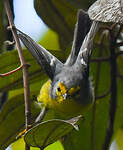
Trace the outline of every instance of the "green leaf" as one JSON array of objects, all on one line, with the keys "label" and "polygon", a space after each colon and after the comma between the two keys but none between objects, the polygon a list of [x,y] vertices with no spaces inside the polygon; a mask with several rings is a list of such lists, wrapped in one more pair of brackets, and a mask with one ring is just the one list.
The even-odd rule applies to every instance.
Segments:
[{"label": "green leaf", "polygon": [[[40,67],[31,55],[27,50],[23,50],[23,53],[27,63],[29,63],[31,65],[29,69],[29,78],[30,84],[34,83],[39,82],[45,78],[46,78],[46,76],[43,71],[42,71]],[[0,78],[0,92],[11,90],[17,88],[19,88],[23,86],[23,83],[22,70],[20,70],[10,75],[3,78]],[[10,52],[6,52],[1,55],[0,56],[0,68],[1,72],[0,73],[4,73],[12,70],[16,68],[20,65],[20,60],[19,62],[18,54],[16,50]],[[63,60],[63,53],[60,51],[50,50],[51,53],[62,60]]]},{"label": "green leaf", "polygon": [[[20,150],[24,150],[25,148],[25,143],[23,139],[24,138],[21,138],[15,142],[11,145],[11,149],[14,150],[18,150],[16,149]],[[45,150],[55,150],[53,149],[58,150],[64,150],[62,144],[61,145],[60,141],[58,141],[46,147]],[[39,150],[39,148],[35,147],[30,147],[30,150]]]},{"label": "green leaf", "polygon": [[[23,87],[22,70],[19,71],[14,73],[14,74],[7,76],[4,78],[0,78],[0,90],[1,92],[9,90],[13,90],[9,92],[9,98],[7,102],[4,106],[0,113],[0,136],[4,138],[0,139],[0,149],[4,149],[10,144],[14,141],[16,140],[16,135],[20,133],[23,130],[25,122],[24,105]],[[31,55],[27,50],[23,50],[24,58],[25,56],[26,60],[31,66],[29,69],[29,77],[31,93],[31,99],[33,99],[33,96],[38,94],[42,85],[47,79],[47,77],[41,69],[40,67]],[[15,49],[14,51],[8,52],[4,52],[4,53],[0,55],[0,67],[1,73],[3,73],[7,72],[16,68],[20,65],[17,51]],[[39,103],[32,101],[31,107],[32,113],[32,121],[35,119],[39,112],[41,108]],[[62,60],[63,60],[63,53],[60,52],[62,51],[58,51],[50,50],[51,53]],[[50,115],[46,115],[47,119],[51,117],[53,118],[52,112]]]},{"label": "green leaf", "polygon": [[123,148],[123,141],[122,143],[123,137],[123,130],[121,128],[119,131],[118,129],[118,133],[117,131],[115,138],[116,136],[116,142],[118,146],[118,150],[122,150]]},{"label": "green leaf", "polygon": [[37,125],[31,129],[25,134],[24,139],[27,144],[34,147],[44,148],[50,144],[51,144],[70,132],[73,128],[77,129],[76,126],[76,124],[80,118],[80,116],[76,117],[68,121],[57,119],[49,120],[41,123]]},{"label": "green leaf", "polygon": [[[0,139],[0,149],[3,150],[10,144],[14,141],[16,140],[16,136],[24,129],[25,121],[25,117],[24,108],[25,110],[24,103],[24,96],[23,94],[19,94],[9,99],[5,104],[2,109],[0,113],[0,137],[3,137],[1,138]],[[31,107],[32,121],[34,121],[34,120],[39,113],[41,109],[41,105],[37,102],[33,100],[31,103]],[[36,93],[31,93],[32,95]]]},{"label": "green leaf", "polygon": [[71,4],[78,9],[86,9],[86,11],[88,7],[94,2],[96,1],[94,0],[67,0],[65,1]]},{"label": "green leaf", "polygon": [[58,38],[58,34],[50,29],[49,29],[41,39],[39,43],[44,47],[47,49],[49,49],[60,50]]},{"label": "green leaf", "polygon": [[36,11],[41,18],[45,23],[46,24],[53,30],[58,33],[59,37],[60,47],[63,49],[65,49],[72,44],[73,37],[73,33],[76,20],[77,12],[78,8],[81,9],[87,10],[87,8],[96,0],[59,0],[61,1],[55,0],[48,0],[50,1],[42,0],[35,0],[34,2]]},{"label": "green leaf", "polygon": [[73,35],[74,27],[76,20],[77,9],[72,5],[64,0],[59,0],[61,1],[56,0],[52,0],[48,1],[44,0],[35,0],[35,8],[38,14],[48,26],[54,30],[54,31],[58,33],[61,46],[62,49],[65,49],[72,40]]}]

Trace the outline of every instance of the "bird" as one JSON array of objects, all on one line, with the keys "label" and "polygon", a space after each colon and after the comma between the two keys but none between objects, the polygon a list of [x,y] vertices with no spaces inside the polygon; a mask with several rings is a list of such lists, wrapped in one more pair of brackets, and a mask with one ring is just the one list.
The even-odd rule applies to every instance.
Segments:
[{"label": "bird", "polygon": [[24,33],[19,30],[18,31],[18,35],[22,42],[36,60],[41,67],[49,77],[48,81],[45,82],[41,88],[40,93],[37,98],[39,102],[42,102],[43,106],[54,110],[57,114],[63,118],[67,119],[79,115],[83,114],[93,105],[94,99],[94,90],[91,79],[90,78],[89,68],[90,64],[90,59],[92,52],[93,41],[99,26],[97,22],[91,21],[87,13],[88,12],[82,11],[84,10],[79,10],[77,16],[77,21],[75,25],[73,40],[71,51],[66,61],[62,62],[53,55],[47,50],[43,47],[37,43],[30,37]]}]

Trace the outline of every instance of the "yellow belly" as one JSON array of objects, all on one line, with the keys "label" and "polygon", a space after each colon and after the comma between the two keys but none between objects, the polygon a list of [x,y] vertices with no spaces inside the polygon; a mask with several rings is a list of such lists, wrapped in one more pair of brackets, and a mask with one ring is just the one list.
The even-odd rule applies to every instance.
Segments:
[{"label": "yellow belly", "polygon": [[84,112],[88,110],[91,105],[90,104],[85,106],[84,104],[84,106],[73,99],[67,99],[61,102],[56,101],[58,100],[51,99],[50,94],[51,82],[49,79],[42,87],[40,93],[40,95],[38,97],[38,101],[42,102],[46,107],[52,108],[55,112],[63,117],[68,118],[75,117],[75,116],[83,114]]}]

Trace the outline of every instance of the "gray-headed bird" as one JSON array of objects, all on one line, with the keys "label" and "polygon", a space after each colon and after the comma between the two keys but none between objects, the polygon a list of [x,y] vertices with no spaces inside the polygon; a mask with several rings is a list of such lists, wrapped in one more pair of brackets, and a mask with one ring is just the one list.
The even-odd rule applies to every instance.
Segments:
[{"label": "gray-headed bird", "polygon": [[18,35],[21,40],[23,43],[46,73],[50,79],[42,86],[38,99],[41,103],[42,102],[45,107],[51,108],[62,116],[66,118],[74,117],[77,115],[83,114],[86,110],[87,111],[90,106],[92,106],[94,98],[94,91],[89,76],[89,70],[90,58],[92,51],[92,47],[94,38],[98,28],[98,24],[97,22],[93,22],[89,19],[88,14],[81,10],[79,10],[78,15],[77,22],[75,26],[74,36],[73,41],[71,52],[68,58],[65,63],[63,63],[54,56],[48,51],[40,45],[38,44],[27,35],[18,30]]}]

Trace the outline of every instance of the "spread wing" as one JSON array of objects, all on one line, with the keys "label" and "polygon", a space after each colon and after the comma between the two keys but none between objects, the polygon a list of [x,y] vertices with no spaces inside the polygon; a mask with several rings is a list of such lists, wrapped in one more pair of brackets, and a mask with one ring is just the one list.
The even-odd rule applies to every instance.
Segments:
[{"label": "spread wing", "polygon": [[77,59],[75,64],[78,66],[82,66],[83,64],[83,66],[86,70],[86,74],[87,72],[86,76],[90,75],[89,74],[89,60],[92,52],[93,42],[95,35],[99,27],[99,22],[93,21],[92,25],[91,26],[90,30],[86,36],[80,49]]},{"label": "spread wing", "polygon": [[82,10],[79,10],[78,13],[77,22],[75,26],[74,35],[72,49],[70,54],[65,64],[67,65],[71,65],[75,63],[73,62],[75,62],[79,52],[84,39],[88,32],[89,32],[91,25],[92,22],[91,21],[89,18],[88,14]]},{"label": "spread wing", "polygon": [[62,62],[60,61],[54,56],[43,47],[37,43],[31,38],[29,36],[18,30],[18,35],[21,40],[28,50],[29,50],[33,57],[34,57],[41,67],[43,67],[44,70],[52,81],[53,78],[55,73],[60,71],[60,70],[63,66]]}]

